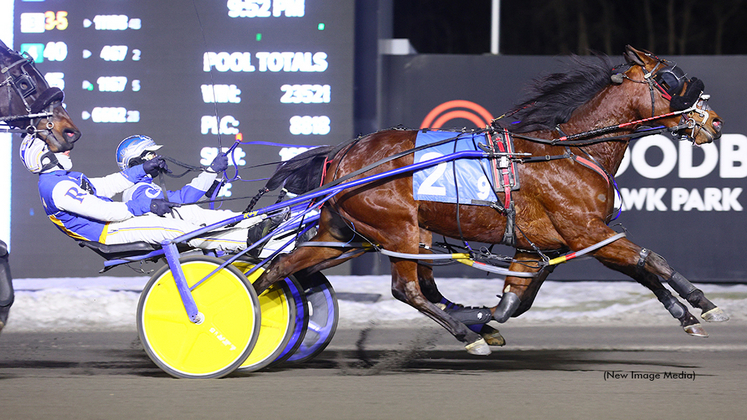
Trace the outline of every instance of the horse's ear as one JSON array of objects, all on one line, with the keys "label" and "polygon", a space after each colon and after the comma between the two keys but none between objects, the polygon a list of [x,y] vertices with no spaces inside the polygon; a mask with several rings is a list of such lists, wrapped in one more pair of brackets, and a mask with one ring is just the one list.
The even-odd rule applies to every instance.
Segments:
[{"label": "horse's ear", "polygon": [[644,61],[646,57],[647,57],[645,53],[637,50],[630,45],[626,45],[626,50],[623,55],[627,62],[631,63],[645,67],[645,63]]},{"label": "horse's ear", "polygon": [[6,46],[6,45],[1,39],[0,41],[0,47],[1,47],[6,50],[10,49]]}]

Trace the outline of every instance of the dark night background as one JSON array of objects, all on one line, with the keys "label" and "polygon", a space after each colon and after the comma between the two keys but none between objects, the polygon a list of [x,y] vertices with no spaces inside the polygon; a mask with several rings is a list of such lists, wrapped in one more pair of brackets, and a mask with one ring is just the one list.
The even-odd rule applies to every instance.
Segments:
[{"label": "dark night background", "polygon": [[[691,0],[643,0],[623,2],[600,0],[502,0],[501,5],[500,55],[555,55],[572,53],[586,56],[591,50],[613,55],[620,54],[626,44],[656,52],[663,55],[708,55],[747,54],[747,0],[718,0],[706,2]],[[418,53],[465,54],[481,54],[490,52],[490,30],[491,0],[452,1],[434,0],[394,0],[393,38],[408,38]]]}]

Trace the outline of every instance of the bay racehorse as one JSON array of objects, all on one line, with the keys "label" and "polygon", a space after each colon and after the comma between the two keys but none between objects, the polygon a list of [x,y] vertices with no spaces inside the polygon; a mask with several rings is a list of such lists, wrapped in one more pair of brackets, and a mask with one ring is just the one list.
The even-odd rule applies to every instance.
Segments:
[{"label": "bay racehorse", "polygon": [[[425,252],[421,244],[429,244],[433,233],[467,241],[510,244],[516,249],[498,306],[489,309],[493,319],[502,322],[527,310],[554,266],[547,263],[553,253],[584,250],[596,246],[590,254],[608,267],[626,274],[651,290],[689,335],[708,336],[696,318],[659,280],[664,279],[682,298],[701,311],[706,321],[725,321],[729,317],[656,253],[630,241],[607,226],[612,217],[615,189],[612,174],[616,174],[630,139],[662,130],[700,145],[720,138],[722,120],[707,104],[703,81],[688,77],[676,64],[628,46],[624,54],[625,64],[615,68],[606,55],[589,60],[573,59],[567,72],[555,73],[535,81],[528,99],[516,108],[513,125],[504,123],[505,118],[495,120],[487,130],[491,137],[508,137],[513,140],[513,155],[504,153],[515,165],[521,188],[495,193],[496,205],[492,207],[414,200],[412,174],[399,175],[342,191],[323,206],[316,236],[311,241],[323,246],[302,246],[274,260],[254,285],[258,293],[286,276],[302,270],[309,272],[328,268],[361,254],[361,250],[349,250],[331,244],[363,238],[381,249],[411,255]],[[418,130],[382,130],[339,146],[314,149],[280,166],[266,186],[270,190],[284,183],[299,193],[318,187],[323,173],[322,188],[343,178],[356,179],[412,164]],[[408,258],[391,257],[392,294],[442,325],[474,354],[490,354],[489,345],[503,344],[495,329],[473,331],[444,306],[430,267]],[[326,162],[325,171],[317,162]]]},{"label": "bay racehorse", "polygon": [[25,133],[35,135],[45,141],[52,152],[64,152],[72,149],[74,144],[80,137],[81,133],[69,116],[63,105],[64,93],[58,88],[49,86],[47,82],[34,65],[33,59],[28,54],[23,55],[7,47],[4,43],[0,41],[0,120],[13,128],[5,131]]}]

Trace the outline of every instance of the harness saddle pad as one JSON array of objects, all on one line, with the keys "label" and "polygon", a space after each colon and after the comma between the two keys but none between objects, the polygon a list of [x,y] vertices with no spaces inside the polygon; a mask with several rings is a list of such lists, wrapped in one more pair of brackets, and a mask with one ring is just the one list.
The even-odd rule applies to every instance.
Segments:
[{"label": "harness saddle pad", "polygon": [[[491,164],[488,159],[456,159],[433,166],[413,173],[413,194],[415,200],[451,203],[457,203],[457,196],[459,204],[482,205],[489,205],[497,199],[493,189],[494,182],[491,172]],[[462,133],[443,131],[430,131],[424,132],[420,130],[417,135],[416,142],[416,147],[451,138],[456,140],[416,151],[414,157],[415,163],[429,160],[461,151],[479,151],[478,143],[487,144],[486,134]]]}]

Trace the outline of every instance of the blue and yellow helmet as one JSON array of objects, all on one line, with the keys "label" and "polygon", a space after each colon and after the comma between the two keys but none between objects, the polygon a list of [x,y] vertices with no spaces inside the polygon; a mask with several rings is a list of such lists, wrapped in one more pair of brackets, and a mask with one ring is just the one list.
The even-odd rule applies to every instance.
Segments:
[{"label": "blue and yellow helmet", "polygon": [[122,140],[116,150],[116,157],[117,163],[121,170],[143,163],[146,159],[147,153],[154,152],[162,147],[161,145],[157,145],[150,137],[143,135],[133,135]]}]

